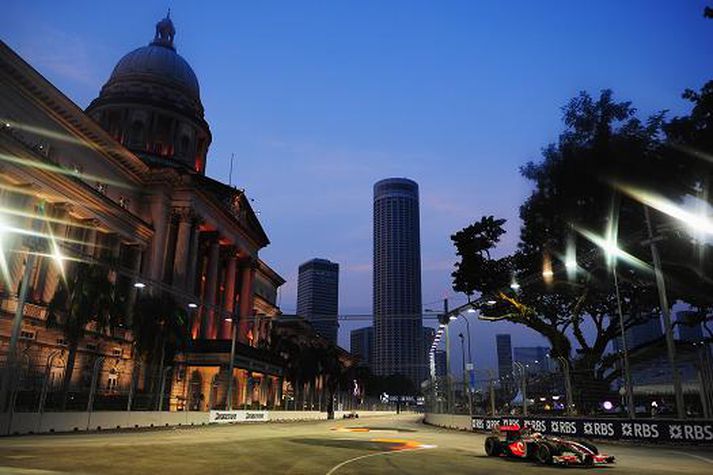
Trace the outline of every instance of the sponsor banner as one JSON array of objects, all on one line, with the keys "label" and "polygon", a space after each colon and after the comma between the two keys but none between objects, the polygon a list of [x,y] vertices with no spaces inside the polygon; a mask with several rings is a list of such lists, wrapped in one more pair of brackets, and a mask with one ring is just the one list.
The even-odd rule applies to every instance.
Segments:
[{"label": "sponsor banner", "polygon": [[513,425],[526,426],[544,434],[559,436],[595,438],[618,440],[642,440],[658,442],[713,443],[713,421],[692,421],[649,419],[636,420],[568,418],[508,417],[496,418],[475,416],[472,421],[472,428],[476,431],[489,431],[499,425]]},{"label": "sponsor banner", "polygon": [[230,411],[210,410],[209,423],[220,423],[243,422],[264,422],[269,420],[269,415],[268,411],[262,411],[240,410]]}]

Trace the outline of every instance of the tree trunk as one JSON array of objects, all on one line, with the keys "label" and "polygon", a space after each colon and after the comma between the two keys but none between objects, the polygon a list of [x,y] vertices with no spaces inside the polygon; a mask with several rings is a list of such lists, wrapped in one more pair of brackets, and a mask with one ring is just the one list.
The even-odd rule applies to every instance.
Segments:
[{"label": "tree trunk", "polygon": [[78,341],[73,341],[69,344],[68,351],[67,362],[63,378],[60,400],[60,408],[62,411],[66,410],[67,400],[73,372],[74,368],[78,346]]},{"label": "tree trunk", "polygon": [[327,403],[327,416],[328,420],[333,420],[335,416],[334,411],[334,392],[335,394],[334,388],[330,385],[328,385],[328,391],[329,397]]}]

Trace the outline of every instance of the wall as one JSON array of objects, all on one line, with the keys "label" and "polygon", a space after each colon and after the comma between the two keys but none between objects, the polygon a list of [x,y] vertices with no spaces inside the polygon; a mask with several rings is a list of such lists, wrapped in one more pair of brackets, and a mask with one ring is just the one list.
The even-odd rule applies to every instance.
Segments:
[{"label": "wall", "polygon": [[[59,432],[92,431],[101,430],[194,425],[208,425],[209,413],[188,411],[180,412],[137,411],[137,412],[102,411],[93,413],[81,412],[14,413],[10,421],[7,414],[1,414],[0,419],[0,435],[17,435]],[[326,420],[328,415],[324,412],[312,411],[269,411],[270,421],[277,422],[319,420]],[[389,415],[396,414],[392,411],[358,411],[360,418]],[[341,420],[345,412],[335,412],[335,420]]]},{"label": "wall", "polygon": [[462,430],[471,430],[472,424],[471,417],[468,415],[433,414],[432,414],[429,413],[425,414],[424,422],[433,425],[448,428]]}]

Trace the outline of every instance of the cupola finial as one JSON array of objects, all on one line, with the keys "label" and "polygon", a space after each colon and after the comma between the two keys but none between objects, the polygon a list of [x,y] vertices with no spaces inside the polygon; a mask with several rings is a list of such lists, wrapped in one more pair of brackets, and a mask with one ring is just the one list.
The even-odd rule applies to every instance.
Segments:
[{"label": "cupola finial", "polygon": [[174,49],[173,41],[175,36],[175,29],[170,17],[170,9],[169,7],[166,17],[158,22],[156,25],[155,36],[151,44],[162,46]]}]

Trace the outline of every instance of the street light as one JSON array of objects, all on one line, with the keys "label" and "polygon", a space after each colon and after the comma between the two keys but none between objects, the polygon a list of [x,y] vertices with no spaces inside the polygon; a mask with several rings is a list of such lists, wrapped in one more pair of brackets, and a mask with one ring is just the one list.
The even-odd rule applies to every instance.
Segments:
[{"label": "street light", "polygon": [[142,282],[135,282],[133,286],[138,289],[142,289],[146,287],[146,284]]}]

